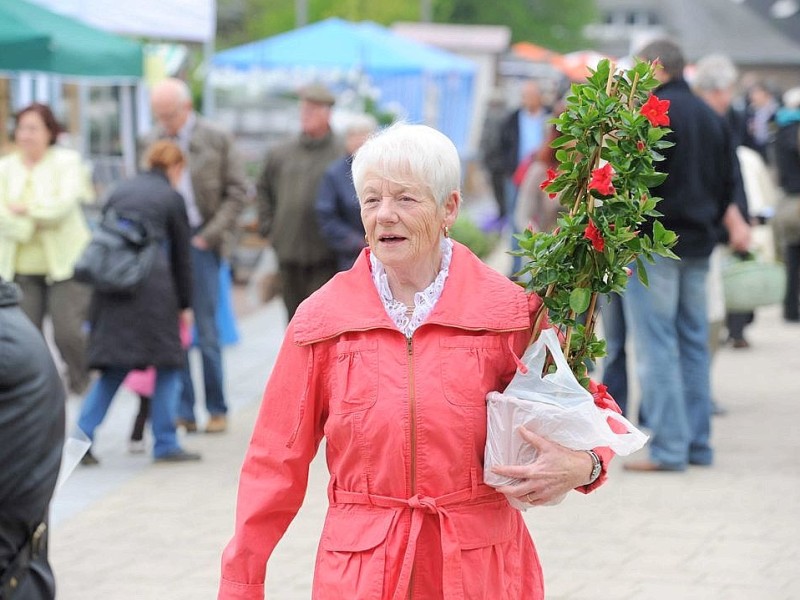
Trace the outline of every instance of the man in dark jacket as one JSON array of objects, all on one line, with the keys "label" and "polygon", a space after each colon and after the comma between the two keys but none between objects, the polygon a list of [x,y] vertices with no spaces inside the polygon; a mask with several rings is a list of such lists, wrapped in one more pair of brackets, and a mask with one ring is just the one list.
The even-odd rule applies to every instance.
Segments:
[{"label": "man in dark jacket", "polygon": [[65,425],[65,396],[58,372],[44,339],[18,306],[18,291],[15,285],[0,279],[0,600],[42,600],[55,598],[55,582],[47,557],[47,533],[48,511],[60,467]]},{"label": "man in dark jacket", "polygon": [[[512,234],[519,233],[513,226],[514,216],[520,183],[524,177],[524,173],[533,156],[547,140],[548,122],[551,116],[544,103],[540,87],[535,80],[527,80],[521,86],[521,104],[519,108],[511,112],[502,123],[500,134],[500,147],[502,154],[502,164],[506,175],[505,198],[506,206],[511,225],[511,250],[519,250],[518,241]],[[522,268],[522,257],[514,256],[512,260],[512,276]]]},{"label": "man in dark jacket", "polygon": [[[725,122],[702,100],[693,94],[683,77],[684,59],[680,48],[669,40],[654,41],[635,54],[646,61],[659,60],[657,75],[662,84],[653,92],[661,100],[668,100],[671,134],[667,137],[676,145],[664,151],[665,160],[658,165],[658,170],[669,174],[664,183],[650,191],[662,199],[656,208],[664,215],[659,220],[679,236],[674,250],[680,261],[656,257],[655,264],[647,265],[649,287],[643,286],[636,276],[630,278],[623,300],[627,322],[634,337],[642,397],[642,410],[651,434],[649,460],[625,464],[626,469],[637,471],[683,471],[689,464],[710,465],[714,459],[709,437],[711,411],[706,283],[710,255],[718,240],[718,232],[732,196],[733,171],[730,132]],[[650,233],[652,224],[645,224],[643,231]]]},{"label": "man in dark jacket", "polygon": [[337,271],[336,259],[321,233],[317,223],[315,204],[318,190],[323,174],[333,161],[345,155],[344,144],[333,132],[330,126],[331,110],[336,98],[322,84],[311,84],[300,90],[300,110],[301,132],[299,136],[277,145],[269,151],[257,185],[260,224],[262,234],[270,239],[278,258],[284,304],[290,321],[301,302],[329,280]]}]

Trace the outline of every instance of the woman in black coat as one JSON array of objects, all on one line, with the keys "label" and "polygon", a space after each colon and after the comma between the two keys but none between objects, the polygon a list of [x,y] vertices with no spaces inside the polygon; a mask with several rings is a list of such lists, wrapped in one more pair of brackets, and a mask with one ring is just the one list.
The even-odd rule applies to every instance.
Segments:
[{"label": "woman in black coat", "polygon": [[[183,199],[174,188],[182,174],[185,162],[179,147],[170,141],[162,140],[152,145],[148,153],[148,170],[121,184],[113,191],[105,207],[148,222],[153,231],[162,241],[163,249],[146,279],[131,293],[121,294],[94,292],[90,312],[90,330],[88,354],[90,368],[101,369],[101,375],[85,399],[77,425],[91,439],[104,417],[117,390],[129,371],[154,366],[157,372],[155,391],[152,398],[151,414],[152,428],[155,441],[153,452],[156,462],[198,460],[200,455],[183,450],[178,444],[174,421],[181,390],[181,374],[184,363],[184,354],[179,335],[179,319],[190,319],[191,281],[190,229]],[[83,463],[97,463],[93,455],[89,453]]]}]

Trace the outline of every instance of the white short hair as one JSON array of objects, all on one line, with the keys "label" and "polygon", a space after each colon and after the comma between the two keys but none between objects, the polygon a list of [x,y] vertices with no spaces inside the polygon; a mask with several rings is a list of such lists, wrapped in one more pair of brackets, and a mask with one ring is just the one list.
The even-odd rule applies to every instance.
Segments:
[{"label": "white short hair", "polygon": [[349,116],[343,128],[345,135],[371,133],[377,129],[378,125],[377,119],[372,115],[368,113],[360,113]]},{"label": "white short hair", "polygon": [[787,108],[791,109],[795,109],[800,108],[800,87],[794,87],[789,89],[784,93],[782,97],[783,103]]},{"label": "white short hair", "polygon": [[356,153],[352,166],[353,180],[360,200],[361,189],[367,176],[372,174],[409,187],[417,187],[429,192],[439,205],[443,205],[446,199],[455,191],[460,191],[461,165],[457,150],[451,140],[440,132],[428,126],[399,122],[372,135]]},{"label": "white short hair", "polygon": [[734,64],[727,56],[720,54],[713,54],[702,57],[696,64],[694,74],[692,78],[692,86],[699,90],[708,91],[728,90],[734,86],[738,78],[738,72]]}]

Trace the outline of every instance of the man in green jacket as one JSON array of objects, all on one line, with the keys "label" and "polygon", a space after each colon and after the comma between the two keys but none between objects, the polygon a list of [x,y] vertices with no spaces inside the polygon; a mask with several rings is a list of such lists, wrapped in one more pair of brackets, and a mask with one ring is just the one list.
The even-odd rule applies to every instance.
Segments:
[{"label": "man in green jacket", "polygon": [[344,143],[332,132],[330,125],[331,110],[335,100],[330,91],[320,84],[312,84],[300,90],[300,110],[301,132],[299,136],[277,145],[269,152],[257,185],[261,234],[270,239],[278,258],[284,300],[290,321],[301,302],[330,279],[338,271],[335,255],[326,243],[319,230],[315,210],[315,201],[322,177],[327,167],[335,160],[345,155]]}]

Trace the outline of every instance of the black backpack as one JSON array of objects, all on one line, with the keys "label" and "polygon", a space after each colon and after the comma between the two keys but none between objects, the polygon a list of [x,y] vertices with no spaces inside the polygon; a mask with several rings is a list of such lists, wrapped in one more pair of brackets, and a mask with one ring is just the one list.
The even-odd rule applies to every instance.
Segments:
[{"label": "black backpack", "polygon": [[92,286],[97,291],[107,293],[133,293],[151,271],[159,249],[160,242],[149,223],[137,215],[128,214],[109,208],[104,213],[100,221],[94,230],[91,240],[73,269],[75,279]]}]

